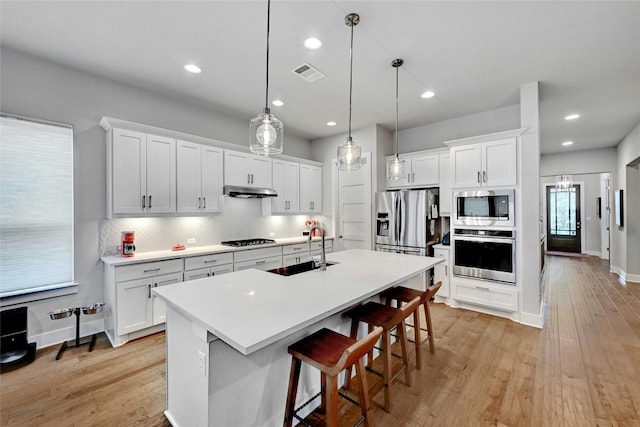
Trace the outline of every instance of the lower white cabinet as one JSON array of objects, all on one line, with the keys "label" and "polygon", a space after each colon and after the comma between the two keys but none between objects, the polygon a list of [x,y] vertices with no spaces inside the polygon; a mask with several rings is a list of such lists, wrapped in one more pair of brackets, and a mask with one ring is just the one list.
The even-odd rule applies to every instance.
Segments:
[{"label": "lower white cabinet", "polygon": [[450,296],[450,276],[449,278],[450,271],[449,258],[450,249],[448,246],[440,245],[436,245],[434,248],[434,257],[444,259],[443,263],[439,264],[434,267],[434,283],[441,282],[443,283],[439,291],[437,292],[436,297],[447,298]]},{"label": "lower white cabinet", "polygon": [[516,286],[498,284],[493,282],[469,280],[455,280],[455,292],[454,299],[459,301],[487,307],[499,310],[514,312],[518,311],[518,292]]},{"label": "lower white cabinet", "polygon": [[238,271],[251,268],[254,268],[262,270],[268,270],[280,267],[282,266],[282,250],[280,246],[270,247],[257,249],[253,249],[242,251],[234,252],[234,271]]},{"label": "lower white cabinet", "polygon": [[[282,257],[282,265],[285,266],[293,265],[308,261],[312,258],[318,259],[321,257],[322,249],[322,242],[316,240],[311,242],[286,245],[282,247],[283,256]],[[325,240],[325,253],[329,253],[332,252],[332,240]]]},{"label": "lower white cabinet", "polygon": [[190,257],[184,260],[184,281],[186,281],[233,272],[233,254],[229,252],[227,253],[219,253],[207,255]]}]

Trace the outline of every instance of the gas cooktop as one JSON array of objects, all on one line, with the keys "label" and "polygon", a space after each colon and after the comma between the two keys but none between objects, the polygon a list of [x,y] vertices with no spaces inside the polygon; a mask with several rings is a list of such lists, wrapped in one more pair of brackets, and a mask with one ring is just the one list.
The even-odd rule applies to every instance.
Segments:
[{"label": "gas cooktop", "polygon": [[235,240],[227,241],[222,241],[221,243],[222,245],[238,247],[246,246],[250,246],[275,243],[275,240],[269,239],[257,238],[252,239]]}]

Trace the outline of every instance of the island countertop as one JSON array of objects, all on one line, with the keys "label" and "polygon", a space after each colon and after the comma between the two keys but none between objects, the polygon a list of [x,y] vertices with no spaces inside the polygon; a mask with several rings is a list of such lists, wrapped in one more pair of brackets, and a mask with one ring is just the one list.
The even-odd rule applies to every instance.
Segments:
[{"label": "island countertop", "polygon": [[248,355],[309,326],[320,320],[344,310],[383,291],[437,265],[442,259],[355,249],[327,254],[327,260],[336,264],[327,267],[326,271],[316,270],[287,277],[263,271],[252,269],[165,286],[153,289],[154,294],[182,314],[244,355]]}]

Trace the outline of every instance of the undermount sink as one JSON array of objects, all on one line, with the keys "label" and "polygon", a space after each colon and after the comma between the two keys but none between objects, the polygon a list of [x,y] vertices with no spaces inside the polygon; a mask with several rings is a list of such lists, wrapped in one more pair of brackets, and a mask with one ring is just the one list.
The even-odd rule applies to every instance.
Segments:
[{"label": "undermount sink", "polygon": [[[275,268],[267,271],[269,272],[285,276],[289,276],[321,268],[321,265],[316,263],[315,261],[309,261],[301,263],[284,267]],[[328,267],[337,263],[327,262],[326,264]]]}]

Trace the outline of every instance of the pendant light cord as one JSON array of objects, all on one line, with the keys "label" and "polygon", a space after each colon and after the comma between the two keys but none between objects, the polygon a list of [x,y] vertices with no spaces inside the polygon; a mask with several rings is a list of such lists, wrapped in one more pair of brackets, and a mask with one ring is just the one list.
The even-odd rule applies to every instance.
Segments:
[{"label": "pendant light cord", "polygon": [[396,157],[397,159],[399,155],[398,150],[398,79],[399,67],[395,67],[396,69],[396,124],[395,131],[396,153]]},{"label": "pendant light cord", "polygon": [[267,21],[267,37],[266,60],[266,83],[265,106],[265,110],[269,109],[268,108],[268,101],[269,79],[269,48],[270,42],[269,44],[270,38],[270,0],[268,0]]},{"label": "pendant light cord", "polygon": [[350,18],[351,22],[351,33],[350,56],[350,79],[349,84],[350,88],[349,99],[349,119],[348,126],[349,124],[348,131],[348,141],[351,141],[351,137],[352,103],[352,84],[353,52],[353,36],[354,26],[353,17]]}]

